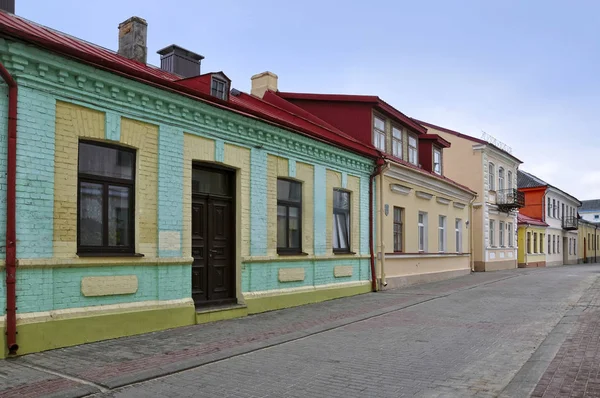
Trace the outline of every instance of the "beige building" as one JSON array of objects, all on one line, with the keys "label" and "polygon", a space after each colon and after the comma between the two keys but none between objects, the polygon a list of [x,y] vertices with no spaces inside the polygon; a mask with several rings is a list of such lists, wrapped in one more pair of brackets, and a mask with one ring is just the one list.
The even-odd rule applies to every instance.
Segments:
[{"label": "beige building", "polygon": [[443,167],[448,177],[475,190],[479,197],[473,205],[473,215],[472,219],[474,271],[488,271],[517,268],[517,220],[518,208],[524,206],[524,195],[517,190],[517,171],[521,161],[500,147],[483,140],[425,122],[417,121],[427,128],[430,134],[437,134],[452,144],[444,155]]},{"label": "beige building", "polygon": [[578,223],[578,252],[577,250],[578,257],[578,263],[596,263],[600,261],[600,224],[591,222],[583,219],[580,219]]}]

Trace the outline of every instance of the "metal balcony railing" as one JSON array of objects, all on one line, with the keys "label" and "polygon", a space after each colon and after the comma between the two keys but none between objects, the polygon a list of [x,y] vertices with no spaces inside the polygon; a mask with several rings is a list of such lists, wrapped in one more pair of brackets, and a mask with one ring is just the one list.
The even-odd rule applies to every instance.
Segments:
[{"label": "metal balcony railing", "polygon": [[504,189],[496,192],[496,204],[501,211],[509,211],[513,209],[524,207],[525,203],[525,197],[524,193],[519,191],[516,189]]},{"label": "metal balcony railing", "polygon": [[578,228],[578,220],[576,216],[569,216],[567,217],[563,217],[562,220],[562,228],[566,230],[577,230]]}]

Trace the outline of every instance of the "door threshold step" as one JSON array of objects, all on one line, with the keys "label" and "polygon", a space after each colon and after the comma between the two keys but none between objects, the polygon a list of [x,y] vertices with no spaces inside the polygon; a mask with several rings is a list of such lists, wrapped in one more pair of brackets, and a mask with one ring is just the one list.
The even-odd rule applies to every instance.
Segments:
[{"label": "door threshold step", "polygon": [[196,318],[196,324],[201,324],[211,322],[244,317],[248,315],[248,310],[246,304],[223,304],[225,305],[213,306],[196,309],[195,320]]}]

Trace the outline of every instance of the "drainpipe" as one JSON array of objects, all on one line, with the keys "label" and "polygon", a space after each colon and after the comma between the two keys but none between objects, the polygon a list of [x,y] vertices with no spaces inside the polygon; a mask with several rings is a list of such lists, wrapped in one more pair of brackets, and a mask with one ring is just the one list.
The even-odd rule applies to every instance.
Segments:
[{"label": "drainpipe", "polygon": [[390,169],[390,164],[386,162],[380,171],[379,177],[380,181],[379,188],[379,202],[380,212],[379,222],[380,220],[379,230],[380,230],[378,235],[380,243],[380,253],[381,287],[388,286],[385,277],[385,253],[384,230],[384,175],[386,171]]},{"label": "drainpipe", "polygon": [[369,182],[369,239],[370,255],[371,283],[371,287],[373,292],[377,292],[377,280],[375,266],[374,244],[373,243],[374,239],[373,236],[374,230],[373,226],[374,222],[373,217],[373,210],[374,206],[373,199],[373,183],[376,177],[381,171],[382,167],[385,163],[382,157],[377,159],[377,163],[374,172],[370,175]]},{"label": "drainpipe", "polygon": [[470,258],[470,266],[471,272],[475,272],[474,267],[474,245],[473,222],[473,204],[477,197],[478,196],[474,196],[469,203],[469,221],[470,225],[469,232],[469,246]]},{"label": "drainpipe", "polygon": [[16,354],[18,347],[16,340],[16,224],[15,220],[16,210],[16,150],[17,124],[17,86],[16,82],[0,61],[0,75],[9,87],[8,120],[7,173],[7,203],[6,226],[6,259],[5,263],[6,273],[6,325],[7,345],[10,354]]}]

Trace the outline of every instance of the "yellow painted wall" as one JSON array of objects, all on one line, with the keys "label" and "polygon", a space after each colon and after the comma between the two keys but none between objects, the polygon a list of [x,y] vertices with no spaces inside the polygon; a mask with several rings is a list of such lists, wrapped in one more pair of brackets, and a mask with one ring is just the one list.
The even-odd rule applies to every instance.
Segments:
[{"label": "yellow painted wall", "polygon": [[[53,237],[54,256],[60,258],[76,258],[77,246],[77,200],[78,146],[79,139],[105,141],[105,118],[104,113],[69,103],[57,102],[56,109],[55,171],[54,232]],[[150,257],[156,257],[157,249],[157,180],[158,164],[157,153],[158,126],[122,118],[121,125],[120,144],[137,149],[136,190],[135,199],[136,219],[136,251]],[[79,261],[85,262],[86,258]]]},{"label": "yellow painted wall", "polygon": [[[577,241],[578,254],[577,252],[578,262],[586,262],[586,257],[588,263],[593,262],[595,260],[600,260],[600,243],[599,239],[600,233],[600,228],[596,232],[594,225],[583,222],[580,220],[578,228]],[[596,239],[596,245],[594,251],[594,244],[593,239]],[[583,249],[585,244],[585,250]]]},{"label": "yellow painted wall", "polygon": [[[518,264],[524,264],[542,262],[546,262],[546,254],[545,254],[547,242],[546,241],[546,228],[539,226],[525,226],[523,225],[518,227]],[[536,249],[534,246],[534,238],[532,234],[537,233],[537,253],[535,253]],[[530,248],[527,247],[527,234],[530,234]]]},{"label": "yellow painted wall", "polygon": [[[425,273],[431,273],[464,269],[470,268],[470,259],[469,255],[456,256],[455,221],[458,218],[462,220],[462,253],[469,253],[469,229],[465,226],[469,216],[468,200],[453,199],[449,204],[438,203],[436,195],[449,200],[448,196],[441,195],[436,191],[405,182],[386,176],[384,180],[384,203],[389,205],[388,215],[383,215],[384,237],[386,257],[385,272],[387,278]],[[404,255],[393,255],[393,207],[400,207],[404,209],[403,251]],[[427,213],[427,225],[428,245],[426,254],[418,254],[418,215],[420,211]],[[439,215],[446,216],[446,249],[445,254],[439,255],[438,235]],[[392,192],[389,184],[399,184],[405,187],[411,188],[407,195]],[[434,196],[429,200],[417,197],[416,191],[426,192]],[[463,209],[454,207],[453,201],[465,204]],[[382,249],[378,239],[378,252]],[[379,212],[379,200],[377,206]]]},{"label": "yellow painted wall", "polygon": [[302,211],[302,227],[303,235],[302,246],[305,253],[314,254],[314,207],[312,206],[313,202],[314,188],[314,167],[308,164],[297,162],[296,165],[296,179],[302,181],[302,198],[304,205]]}]

